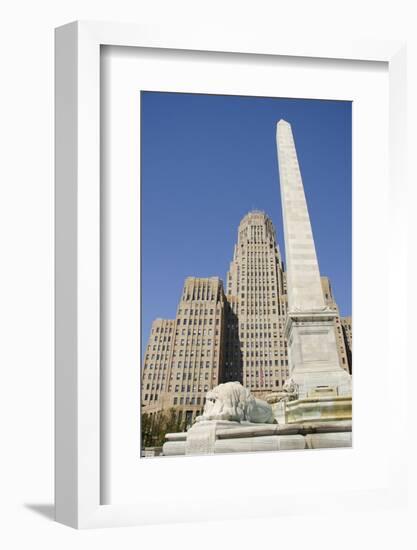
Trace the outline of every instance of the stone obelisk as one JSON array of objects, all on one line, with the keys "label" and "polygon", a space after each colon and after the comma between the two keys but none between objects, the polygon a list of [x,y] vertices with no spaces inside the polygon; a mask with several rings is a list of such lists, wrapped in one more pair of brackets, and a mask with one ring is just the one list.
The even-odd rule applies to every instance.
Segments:
[{"label": "stone obelisk", "polygon": [[316,400],[324,397],[323,406],[333,396],[351,397],[351,376],[340,366],[337,348],[337,339],[335,322],[336,312],[326,307],[321,284],[320,273],[313,236],[291,125],[283,119],[277,123],[277,143],[281,197],[282,205],[287,272],[288,314],[286,328],[289,356],[290,379],[296,384],[299,403],[298,419],[304,419],[302,410],[309,414],[307,403],[301,403],[300,400]]}]

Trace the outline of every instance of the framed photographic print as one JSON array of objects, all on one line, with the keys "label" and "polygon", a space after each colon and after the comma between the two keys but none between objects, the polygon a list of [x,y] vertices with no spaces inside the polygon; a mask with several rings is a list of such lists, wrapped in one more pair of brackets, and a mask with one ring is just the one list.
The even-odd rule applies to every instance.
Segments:
[{"label": "framed photographic print", "polygon": [[[401,425],[402,408],[395,408],[381,424],[374,412],[386,409],[393,360],[399,365],[395,379],[401,392],[407,368],[394,343],[403,330],[392,310],[404,266],[396,244],[404,231],[399,204],[403,183],[404,106],[404,44],[387,42],[294,43],[273,36],[245,37],[220,31],[215,37],[203,30],[182,32],[114,24],[77,22],[56,30],[56,519],[76,528],[182,520],[251,517],[326,508],[329,502],[355,508],[396,501],[407,483],[401,469],[404,434],[398,429],[395,443],[385,445],[388,425]],[[394,268],[380,258],[397,258]],[[247,507],[248,499],[264,505]]]},{"label": "framed photographic print", "polygon": [[[144,457],[351,446],[351,375],[352,371],[351,262],[351,102],[156,92],[141,92],[141,133],[142,367],[141,373],[142,453]],[[316,240],[322,243],[321,265],[328,265],[335,277],[320,277],[310,218],[316,219]],[[156,308],[168,313],[174,294],[180,295],[175,318],[151,320]],[[284,231],[279,215],[275,225],[271,214],[279,214],[277,152],[280,176]],[[339,289],[345,315],[340,314],[331,288]],[[227,277],[203,277],[204,273],[220,273],[229,262]],[[253,204],[264,204],[271,212],[249,208]],[[231,219],[235,220],[236,243],[231,239]],[[303,180],[312,182],[312,187],[304,192]],[[305,170],[303,179],[300,174],[299,158]],[[197,269],[199,276],[186,276]],[[307,196],[312,202],[307,210]],[[298,136],[296,148],[293,132]]]}]

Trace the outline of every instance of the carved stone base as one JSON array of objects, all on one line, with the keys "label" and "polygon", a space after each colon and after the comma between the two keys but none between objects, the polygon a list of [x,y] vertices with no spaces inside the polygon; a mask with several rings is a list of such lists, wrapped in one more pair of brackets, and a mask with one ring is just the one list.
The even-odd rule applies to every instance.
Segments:
[{"label": "carved stone base", "polygon": [[302,399],[310,397],[317,393],[324,392],[340,396],[351,396],[352,392],[351,376],[341,367],[337,349],[337,338],[334,320],[336,312],[330,311],[315,311],[289,312],[286,324],[286,333],[289,349],[290,376],[297,386],[298,397]]},{"label": "carved stone base", "polygon": [[352,398],[347,396],[345,397],[337,397],[327,396],[325,397],[313,397],[286,402],[285,413],[286,423],[290,424],[294,423],[317,422],[326,422],[347,421],[352,419]]},{"label": "carved stone base", "polygon": [[231,421],[201,421],[195,424],[187,431],[185,446],[185,455],[194,455],[213,454],[215,451],[216,433],[218,429],[226,430],[240,426],[240,423]]},{"label": "carved stone base", "polygon": [[351,422],[347,421],[330,422],[309,422],[280,425],[274,424],[261,424],[220,421],[208,421],[195,424],[188,432],[167,434],[167,440],[163,447],[163,456],[216,454],[229,453],[258,452],[324,448],[341,447],[351,447]]}]

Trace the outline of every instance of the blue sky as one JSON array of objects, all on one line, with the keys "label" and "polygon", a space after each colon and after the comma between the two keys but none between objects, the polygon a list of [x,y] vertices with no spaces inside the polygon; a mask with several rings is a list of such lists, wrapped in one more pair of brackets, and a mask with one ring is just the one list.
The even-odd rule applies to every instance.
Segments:
[{"label": "blue sky", "polygon": [[334,294],[342,315],[351,315],[351,102],[145,92],[141,92],[141,205],[142,337],[142,352],[146,345],[153,318],[174,318],[184,279],[188,276],[208,277],[219,276],[224,280],[232,257],[240,220],[249,211],[256,208],[265,211],[274,223],[281,252],[285,260],[275,135],[277,121],[283,117],[292,125],[312,226],[321,273],[330,278]]}]

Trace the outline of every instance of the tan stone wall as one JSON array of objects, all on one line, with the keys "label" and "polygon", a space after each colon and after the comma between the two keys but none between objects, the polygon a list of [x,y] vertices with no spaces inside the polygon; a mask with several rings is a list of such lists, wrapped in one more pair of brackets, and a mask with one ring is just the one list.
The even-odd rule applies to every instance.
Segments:
[{"label": "tan stone wall", "polygon": [[[200,278],[188,277],[185,282],[175,321],[160,321],[168,324],[172,331],[172,337],[170,341],[169,360],[167,364],[167,377],[163,388],[159,386],[161,394],[156,403],[142,398],[144,405],[141,412],[153,412],[159,404],[163,409],[174,408],[183,418],[195,418],[202,410],[204,403],[204,397],[207,391],[218,384],[221,378],[221,368],[223,364],[224,342],[224,319],[225,297],[222,283],[219,278]],[[142,395],[147,389],[146,377],[151,365],[147,358],[143,372]],[[152,352],[158,326],[152,328],[150,341]]]},{"label": "tan stone wall", "polygon": [[247,214],[241,221],[238,231],[238,240],[227,278],[228,300],[237,315],[238,332],[234,326],[234,354],[225,365],[225,380],[233,380],[237,370],[240,374],[242,383],[254,392],[262,393],[282,387],[288,372],[288,357],[283,333],[286,311],[286,299],[283,267],[272,221],[264,212],[254,211]]},{"label": "tan stone wall", "polygon": [[337,312],[337,316],[335,320],[335,326],[337,338],[337,344],[340,366],[345,370],[349,372],[350,371],[348,354],[345,341],[343,330],[342,323],[338,307],[333,296],[331,285],[328,277],[322,276],[321,279],[322,287],[326,305],[332,309]]},{"label": "tan stone wall", "polygon": [[146,350],[142,372],[141,402],[143,412],[154,413],[166,408],[166,393],[168,390],[168,384],[171,366],[174,338],[175,320],[156,319],[152,325],[151,332]]},{"label": "tan stone wall", "polygon": [[352,375],[352,319],[350,315],[346,317],[342,317],[341,320],[342,331],[347,355],[349,367],[349,371]]}]

